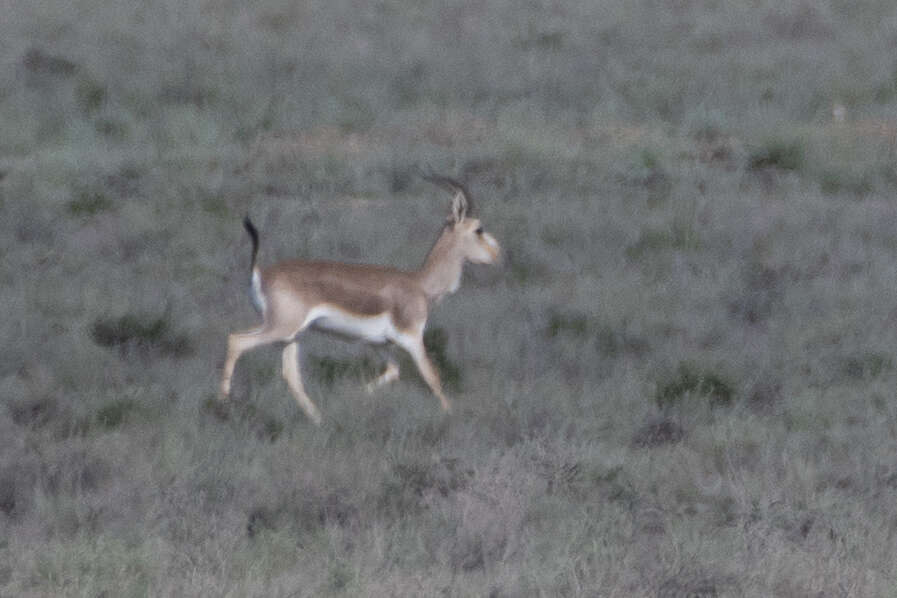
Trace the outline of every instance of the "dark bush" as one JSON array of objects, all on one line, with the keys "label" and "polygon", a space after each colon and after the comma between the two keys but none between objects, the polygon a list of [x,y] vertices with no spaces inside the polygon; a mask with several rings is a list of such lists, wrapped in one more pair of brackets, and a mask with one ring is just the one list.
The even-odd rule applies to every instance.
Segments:
[{"label": "dark bush", "polygon": [[385,478],[378,500],[378,509],[395,518],[402,518],[425,509],[427,504],[426,497],[434,493],[442,497],[446,497],[453,493],[466,488],[473,475],[473,471],[464,467],[458,459],[445,458],[435,462],[426,462],[420,461],[396,463],[391,467],[391,475]]},{"label": "dark bush", "polygon": [[105,347],[117,347],[124,350],[134,348],[147,352],[154,352],[162,355],[176,357],[185,357],[193,353],[193,348],[186,335],[177,334],[171,330],[167,318],[157,318],[127,314],[117,319],[107,319],[101,318],[95,321],[91,329],[91,336],[96,344]]},{"label": "dark bush", "polygon": [[265,531],[271,531],[276,530],[278,526],[277,519],[277,513],[266,507],[256,507],[247,515],[247,534],[250,539]]},{"label": "dark bush", "polygon": [[56,416],[59,410],[57,401],[54,397],[46,395],[25,398],[17,400],[9,400],[7,404],[13,422],[19,425],[37,428],[42,428],[53,420]]},{"label": "dark bush", "polygon": [[101,191],[82,189],[76,193],[74,198],[68,204],[68,209],[71,214],[78,216],[93,216],[101,212],[110,210],[113,206],[113,202]]},{"label": "dark bush", "polygon": [[367,378],[373,378],[376,374],[376,368],[373,360],[367,357],[359,359],[340,359],[327,356],[321,357],[312,356],[308,361],[308,365],[311,375],[323,385],[332,388],[336,382],[342,379],[348,378],[356,380],[361,380]]},{"label": "dark bush", "polygon": [[635,434],[633,438],[633,445],[640,448],[652,448],[669,444],[673,444],[682,440],[685,435],[685,430],[675,422],[668,418],[650,420],[640,427]]},{"label": "dark bush", "polygon": [[864,352],[848,357],[843,360],[842,369],[845,376],[852,379],[876,378],[885,372],[893,369],[893,361],[888,355],[878,352]]},{"label": "dark bush", "polygon": [[78,65],[64,57],[49,54],[37,48],[31,47],[21,59],[22,64],[29,72],[37,74],[46,74],[63,77],[73,75],[78,68]]},{"label": "dark bush", "polygon": [[800,170],[804,166],[805,154],[804,144],[798,140],[771,139],[751,151],[748,157],[748,169],[755,171],[771,168],[776,168],[781,170],[794,171]]},{"label": "dark bush", "polygon": [[846,170],[830,169],[823,172],[820,176],[820,188],[822,192],[829,195],[833,195],[841,193],[848,193],[858,197],[866,196],[873,191],[874,187],[873,174],[868,172],[853,172]]},{"label": "dark bush", "polygon": [[546,330],[546,337],[551,338],[562,336],[583,337],[590,333],[590,324],[588,316],[586,314],[575,312],[551,312]]},{"label": "dark bush", "polygon": [[656,398],[657,403],[660,408],[668,408],[689,397],[707,398],[711,406],[721,406],[730,404],[735,396],[735,391],[731,383],[722,376],[711,371],[701,370],[691,364],[685,363],[680,365],[675,375],[658,387]]},{"label": "dark bush", "polygon": [[133,412],[137,409],[138,405],[136,401],[129,399],[116,399],[108,402],[98,409],[96,416],[97,422],[102,426],[108,429],[116,428],[123,424]]}]

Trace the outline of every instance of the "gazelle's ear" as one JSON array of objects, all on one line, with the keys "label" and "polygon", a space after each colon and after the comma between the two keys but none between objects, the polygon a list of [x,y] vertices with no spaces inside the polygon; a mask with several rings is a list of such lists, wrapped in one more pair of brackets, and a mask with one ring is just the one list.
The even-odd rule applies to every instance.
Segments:
[{"label": "gazelle's ear", "polygon": [[451,209],[452,211],[452,217],[455,223],[459,223],[465,218],[468,208],[468,204],[465,195],[462,191],[458,191],[453,197]]}]

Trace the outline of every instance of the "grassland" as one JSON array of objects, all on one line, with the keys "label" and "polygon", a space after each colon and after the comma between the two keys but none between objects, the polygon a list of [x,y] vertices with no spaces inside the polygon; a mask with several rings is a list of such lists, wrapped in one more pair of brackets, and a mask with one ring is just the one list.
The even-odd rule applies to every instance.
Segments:
[{"label": "grassland", "polygon": [[[450,2],[126,1],[4,2],[0,22],[0,336],[0,596],[892,596],[897,594],[897,265],[897,8],[887,0],[765,1]],[[428,165],[469,182],[484,222],[508,250],[502,268],[468,268],[461,291],[434,309],[429,340],[458,408],[447,418],[406,363],[402,381],[370,397],[360,388],[382,365],[382,356],[368,348],[308,334],[303,343],[304,378],[326,418],[319,430],[302,417],[280,377],[278,348],[261,349],[240,360],[230,405],[214,401],[227,332],[256,323],[245,289],[250,248],[239,221],[249,211],[263,232],[262,262],[301,255],[417,267],[440,228],[448,198],[413,176],[415,165]],[[835,103],[847,108],[844,123],[831,119]]]}]

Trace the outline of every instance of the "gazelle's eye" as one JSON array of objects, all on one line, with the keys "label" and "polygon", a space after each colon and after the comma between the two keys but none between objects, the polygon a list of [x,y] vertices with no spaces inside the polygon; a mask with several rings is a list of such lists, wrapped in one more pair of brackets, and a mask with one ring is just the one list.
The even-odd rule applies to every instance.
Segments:
[{"label": "gazelle's eye", "polygon": [[479,227],[473,232],[478,235],[482,235],[484,231],[483,228],[484,227]]}]

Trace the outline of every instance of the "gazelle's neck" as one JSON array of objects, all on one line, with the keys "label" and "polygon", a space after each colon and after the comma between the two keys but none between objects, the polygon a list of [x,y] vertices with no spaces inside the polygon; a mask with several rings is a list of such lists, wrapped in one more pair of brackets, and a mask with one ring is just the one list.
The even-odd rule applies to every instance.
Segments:
[{"label": "gazelle's neck", "polygon": [[455,292],[459,287],[462,274],[464,259],[447,227],[442,233],[427,256],[418,274],[420,282],[429,301],[438,301],[446,294]]}]

